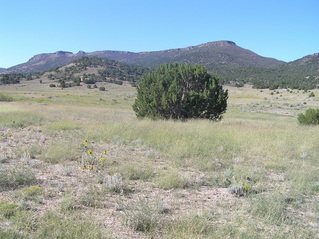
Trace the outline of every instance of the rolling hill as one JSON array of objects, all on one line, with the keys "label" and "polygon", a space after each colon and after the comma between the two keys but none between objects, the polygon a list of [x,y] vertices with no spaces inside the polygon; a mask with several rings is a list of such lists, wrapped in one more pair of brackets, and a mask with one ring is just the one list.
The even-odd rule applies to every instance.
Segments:
[{"label": "rolling hill", "polygon": [[202,64],[207,67],[228,65],[235,66],[264,67],[273,67],[284,63],[284,62],[271,58],[262,57],[255,53],[246,49],[241,48],[231,41],[217,41],[203,44],[196,46],[160,51],[142,52],[138,53],[123,51],[98,51],[87,53],[81,51],[75,54],[65,51],[60,51],[53,53],[40,54],[33,57],[26,63],[20,64],[7,69],[4,73],[31,73],[44,71],[69,64],[75,60],[85,57],[100,57],[107,58],[132,65],[137,65],[151,67],[155,67],[161,64],[174,62],[196,64]]},{"label": "rolling hill", "polygon": [[230,65],[224,66],[214,66],[209,68],[209,72],[213,72],[221,77],[226,84],[232,82],[239,86],[248,83],[252,83],[257,88],[290,88],[307,89],[319,87],[319,53],[316,53],[291,62],[279,65],[275,67],[251,67],[243,66],[235,67]]},{"label": "rolling hill", "polygon": [[113,83],[121,85],[125,81],[129,82],[133,85],[139,80],[141,76],[150,70],[150,68],[141,66],[134,66],[123,63],[106,58],[90,57],[83,57],[67,65],[62,67],[58,67],[53,70],[48,71],[40,73],[35,73],[31,75],[32,79],[40,78],[40,80],[47,79],[51,81],[52,87],[57,86],[64,88],[83,85],[83,83],[88,85],[93,85],[97,82],[106,82]]}]

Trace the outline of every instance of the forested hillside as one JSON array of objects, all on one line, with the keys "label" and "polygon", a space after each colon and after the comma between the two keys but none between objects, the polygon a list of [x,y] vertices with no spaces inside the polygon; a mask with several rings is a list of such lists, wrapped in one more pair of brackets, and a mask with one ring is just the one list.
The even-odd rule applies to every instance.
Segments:
[{"label": "forested hillside", "polygon": [[4,74],[0,75],[0,84],[16,84],[21,83],[19,82],[23,79],[25,79],[28,77],[24,75],[19,73],[20,74],[12,73],[10,74]]},{"label": "forested hillside", "polygon": [[239,66],[233,66],[229,65],[225,66],[214,66],[209,68],[209,71],[221,77],[224,83],[233,83],[234,85],[241,86],[246,83],[252,83],[255,88],[282,88],[305,89],[310,89],[318,87],[319,83],[319,53],[316,53],[291,62],[274,67],[261,67]]},{"label": "forested hillside", "polygon": [[88,84],[94,84],[97,82],[108,82],[112,83],[121,84],[125,81],[127,81],[134,85],[139,79],[142,75],[149,71],[149,68],[145,67],[135,66],[131,66],[124,63],[119,62],[105,58],[91,57],[93,58],[84,57],[66,66],[57,68],[54,70],[47,72],[48,77],[50,80],[54,80],[60,83],[60,86],[64,88],[66,87],[77,86],[82,82]]}]

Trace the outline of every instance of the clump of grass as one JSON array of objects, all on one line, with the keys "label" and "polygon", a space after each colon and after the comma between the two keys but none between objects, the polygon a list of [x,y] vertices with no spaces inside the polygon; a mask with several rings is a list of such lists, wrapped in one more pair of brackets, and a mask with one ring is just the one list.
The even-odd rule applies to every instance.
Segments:
[{"label": "clump of grass", "polygon": [[20,235],[20,234],[13,231],[2,231],[0,228],[0,238],[3,239],[22,239],[26,238],[22,235]]},{"label": "clump of grass", "polygon": [[124,187],[123,179],[122,178],[121,174],[115,173],[117,174],[113,174],[115,175],[105,177],[103,184],[107,190],[112,192],[119,193],[123,193],[125,188]]},{"label": "clump of grass", "polygon": [[124,175],[124,177],[130,180],[139,180],[146,181],[153,177],[154,175],[153,169],[152,168],[148,166],[144,166],[139,164],[130,164],[132,165],[127,165],[122,168],[120,168],[120,172]]},{"label": "clump of grass", "polygon": [[73,196],[67,195],[69,196],[65,196],[62,200],[60,206],[60,208],[62,212],[69,211],[73,210],[75,208],[76,202],[75,198],[71,197]]},{"label": "clump of grass", "polygon": [[203,215],[194,215],[196,216],[189,217],[185,217],[181,218],[177,221],[172,223],[169,225],[165,234],[165,238],[170,238],[174,239],[183,238],[215,238],[214,236],[216,233],[216,229],[212,224],[208,217],[207,217]]},{"label": "clump of grass", "polygon": [[36,113],[30,112],[21,112],[17,111],[19,112],[7,112],[1,113],[0,124],[1,125],[6,127],[15,128],[21,128],[26,127],[31,125],[35,125],[39,124],[43,121],[43,117],[40,115]]},{"label": "clump of grass", "polygon": [[11,189],[15,189],[21,186],[25,186],[30,185],[37,183],[37,179],[36,179],[35,175],[31,169],[24,167],[20,168],[18,168],[12,169],[7,171],[3,170],[0,171],[0,191]]},{"label": "clump of grass", "polygon": [[32,238],[65,238],[74,239],[85,238],[100,239],[104,238],[102,233],[100,229],[97,225],[93,223],[88,220],[81,220],[75,216],[67,217],[65,215],[61,216],[56,213],[52,212],[46,212],[37,222],[37,226],[35,232],[31,232]]},{"label": "clump of grass", "polygon": [[154,231],[159,224],[160,222],[160,215],[157,206],[145,200],[140,200],[137,202],[129,206],[128,210],[125,211],[125,218],[127,225],[137,231],[144,232],[149,232]]},{"label": "clump of grass", "polygon": [[211,183],[213,186],[217,186],[225,188],[229,187],[232,183],[234,175],[234,174],[233,170],[229,169],[226,170],[215,175],[215,173],[210,179]]},{"label": "clump of grass", "polygon": [[77,159],[79,154],[77,145],[72,141],[70,140],[62,140],[64,141],[54,142],[44,148],[42,154],[40,155],[40,159],[46,162],[53,163],[53,164],[57,163],[61,163],[70,160],[68,161],[73,161]]},{"label": "clump of grass", "polygon": [[51,122],[45,125],[45,129],[48,130],[49,133],[56,133],[58,131],[63,131],[76,130],[81,128],[78,122],[74,121],[70,121],[64,120],[62,121],[57,121]]},{"label": "clump of grass", "polygon": [[11,218],[11,217],[16,215],[21,209],[19,205],[12,203],[1,203],[0,206],[0,215],[3,217],[8,219]]},{"label": "clump of grass", "polygon": [[105,196],[103,190],[93,186],[89,186],[88,189],[84,190],[81,195],[79,200],[82,205],[89,207],[97,208],[102,207],[103,203],[102,204],[103,200],[104,196]]},{"label": "clump of grass", "polygon": [[0,93],[0,101],[6,102],[10,102],[13,101],[13,97],[10,96],[6,94],[2,93]]},{"label": "clump of grass", "polygon": [[160,177],[155,178],[155,186],[162,189],[172,189],[183,188],[187,187],[188,183],[187,179],[183,177],[179,174],[177,170],[175,170],[171,169],[159,176]]},{"label": "clump of grass", "polygon": [[3,154],[0,154],[0,163],[6,163],[8,161],[8,157]]},{"label": "clump of grass", "polygon": [[32,186],[24,188],[22,190],[23,195],[25,199],[29,199],[29,200],[39,196],[43,193],[43,189],[41,187],[35,186]]},{"label": "clump of grass", "polygon": [[278,224],[286,222],[288,219],[287,210],[286,210],[288,203],[288,202],[283,195],[276,194],[276,195],[267,196],[260,194],[260,195],[255,197],[251,199],[250,204],[250,210],[249,210],[252,215],[254,215],[267,222],[278,223]]},{"label": "clump of grass", "polygon": [[32,145],[18,147],[14,149],[15,156],[19,158],[27,164],[31,166],[33,166],[36,164],[34,160],[35,157],[42,154],[43,146],[39,144],[30,144]]}]

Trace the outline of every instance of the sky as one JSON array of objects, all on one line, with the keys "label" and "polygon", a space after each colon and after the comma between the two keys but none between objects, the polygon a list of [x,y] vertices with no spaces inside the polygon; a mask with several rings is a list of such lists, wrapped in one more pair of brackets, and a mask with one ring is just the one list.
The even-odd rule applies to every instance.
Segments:
[{"label": "sky", "polygon": [[138,52],[162,50],[192,46],[213,41],[228,40],[235,42],[239,46],[252,51],[262,56],[275,58],[286,62],[295,60],[307,55],[319,52],[319,0],[87,0],[0,0],[0,67],[7,68],[27,61],[36,54],[51,53],[58,51],[69,51],[75,53],[81,50],[87,52],[102,50],[114,50]]}]

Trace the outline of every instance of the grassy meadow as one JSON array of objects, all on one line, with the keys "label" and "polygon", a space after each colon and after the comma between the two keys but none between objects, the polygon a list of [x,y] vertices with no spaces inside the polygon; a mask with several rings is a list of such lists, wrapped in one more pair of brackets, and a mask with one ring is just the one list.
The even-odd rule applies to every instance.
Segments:
[{"label": "grassy meadow", "polygon": [[310,92],[280,89],[274,91],[252,89],[249,85],[242,88],[226,87],[229,91],[228,109],[221,122],[212,122],[205,120],[190,120],[186,122],[138,120],[131,108],[135,98],[135,89],[128,85],[104,84],[106,91],[76,87],[68,89],[49,88],[49,82],[38,83],[34,80],[17,85],[0,86],[1,93],[12,98],[10,102],[0,100],[0,238],[201,238],[319,238],[319,127],[298,125],[297,115],[309,108],[319,108],[319,90],[313,90],[315,97],[309,97]]}]

